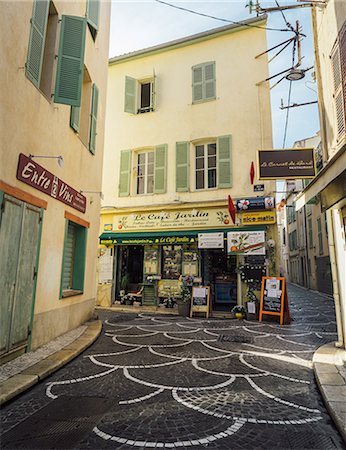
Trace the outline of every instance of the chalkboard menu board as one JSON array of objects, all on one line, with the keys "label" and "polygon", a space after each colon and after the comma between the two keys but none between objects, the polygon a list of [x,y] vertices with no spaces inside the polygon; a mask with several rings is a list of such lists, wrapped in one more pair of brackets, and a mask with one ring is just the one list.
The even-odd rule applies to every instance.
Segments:
[{"label": "chalkboard menu board", "polygon": [[206,313],[206,318],[210,317],[209,316],[210,291],[210,287],[208,286],[196,286],[192,288],[191,306],[190,311],[190,317],[192,317],[193,313],[196,312],[202,312]]},{"label": "chalkboard menu board", "polygon": [[285,316],[289,322],[289,312],[287,295],[286,288],[285,277],[262,277],[261,297],[260,302],[259,321],[262,321],[263,315],[280,316],[280,325],[284,324],[284,320]]}]

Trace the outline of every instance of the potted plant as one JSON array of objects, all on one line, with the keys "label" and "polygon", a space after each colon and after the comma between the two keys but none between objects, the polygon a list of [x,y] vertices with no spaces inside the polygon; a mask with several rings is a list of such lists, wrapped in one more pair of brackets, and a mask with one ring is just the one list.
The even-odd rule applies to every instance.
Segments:
[{"label": "potted plant", "polygon": [[246,313],[246,310],[244,306],[242,305],[237,305],[233,307],[231,311],[235,316],[236,318],[240,320],[244,318]]},{"label": "potted plant", "polygon": [[125,294],[127,290],[129,282],[129,276],[128,274],[124,274],[121,279],[120,284],[120,292],[119,290],[120,297],[124,297]]},{"label": "potted plant", "polygon": [[177,298],[178,310],[179,315],[184,316],[188,316],[190,308],[191,296],[191,289],[190,287],[183,284],[181,286],[180,294],[180,298]]}]

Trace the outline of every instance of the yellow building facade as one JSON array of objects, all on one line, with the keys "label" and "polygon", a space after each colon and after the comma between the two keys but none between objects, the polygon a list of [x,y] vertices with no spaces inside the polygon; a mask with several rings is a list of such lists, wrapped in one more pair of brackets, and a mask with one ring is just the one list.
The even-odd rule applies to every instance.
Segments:
[{"label": "yellow building facade", "polygon": [[2,4],[3,36],[0,45],[2,59],[1,82],[1,131],[2,141],[0,172],[0,239],[1,255],[0,259],[1,321],[0,346],[1,360],[5,361],[22,352],[34,349],[88,320],[93,314],[96,292],[95,281],[103,153],[109,31],[110,3],[89,1],[67,2],[58,0],[38,2],[34,0],[23,2],[8,2]]},{"label": "yellow building facade", "polygon": [[[276,240],[274,193],[276,183],[259,181],[257,172],[257,149],[272,147],[269,83],[263,82],[269,75],[266,56],[255,57],[266,50],[265,30],[251,26],[265,25],[265,20],[251,19],[246,26],[226,26],[114,58],[109,61],[105,150],[103,185],[104,199],[101,213],[99,283],[99,303],[107,305],[119,300],[122,291],[141,291],[143,304],[158,305],[179,294],[181,279],[189,278],[196,285],[210,285],[214,309],[227,309],[246,298],[237,268],[241,260],[246,266],[275,272],[275,251],[268,250],[267,242]],[[243,247],[242,239],[257,246],[257,252],[244,254],[233,241]],[[229,194],[237,212],[233,222],[228,205]]]}]

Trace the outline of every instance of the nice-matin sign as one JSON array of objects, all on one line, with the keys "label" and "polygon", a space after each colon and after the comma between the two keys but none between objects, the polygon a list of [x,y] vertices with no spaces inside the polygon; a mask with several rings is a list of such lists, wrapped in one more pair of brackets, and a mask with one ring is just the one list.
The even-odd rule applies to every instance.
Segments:
[{"label": "nice-matin sign", "polygon": [[284,179],[301,179],[314,178],[316,174],[316,168],[314,152],[314,148],[302,148],[304,149],[264,150],[259,150],[258,154],[259,172],[259,179],[263,180]]}]

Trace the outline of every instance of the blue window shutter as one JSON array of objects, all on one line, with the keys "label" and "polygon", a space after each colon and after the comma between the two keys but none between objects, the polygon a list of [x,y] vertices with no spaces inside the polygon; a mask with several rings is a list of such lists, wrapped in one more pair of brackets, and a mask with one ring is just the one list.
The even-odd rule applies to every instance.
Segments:
[{"label": "blue window shutter", "polygon": [[232,187],[232,166],[231,135],[225,135],[217,138],[217,145],[218,167],[218,188],[227,188]]},{"label": "blue window shutter", "polygon": [[70,117],[70,126],[77,132],[79,132],[80,128],[80,107],[77,107],[71,106]]},{"label": "blue window shutter", "polygon": [[190,166],[189,142],[177,142],[176,145],[176,191],[180,192],[189,191],[189,170]]},{"label": "blue window shutter", "polygon": [[131,167],[131,154],[132,154],[131,150],[123,150],[121,151],[120,160],[120,165],[119,188],[119,195],[120,197],[129,196],[130,194],[130,189]]},{"label": "blue window shutter", "polygon": [[97,116],[98,104],[99,92],[97,87],[94,83],[92,86],[92,101],[91,105],[90,124],[89,150],[93,154],[95,154],[97,129]]},{"label": "blue window shutter", "polygon": [[84,18],[73,16],[62,16],[60,40],[58,56],[58,60],[54,100],[57,103],[67,104],[73,106],[80,106],[83,77],[86,22]]},{"label": "blue window shutter", "polygon": [[131,77],[127,76],[125,78],[125,100],[124,111],[129,113],[136,114],[136,94],[137,80]]},{"label": "blue window shutter", "polygon": [[98,30],[99,26],[99,17],[100,1],[98,0],[87,0],[87,22],[96,30]]},{"label": "blue window shutter", "polygon": [[154,193],[166,193],[166,175],[167,153],[167,144],[162,145],[156,146],[155,151],[155,156],[154,189]]},{"label": "blue window shutter", "polygon": [[26,66],[26,75],[33,83],[38,88],[40,83],[42,65],[48,17],[49,7],[49,0],[35,0],[33,4],[33,11],[31,21],[31,25],[27,57]]}]

